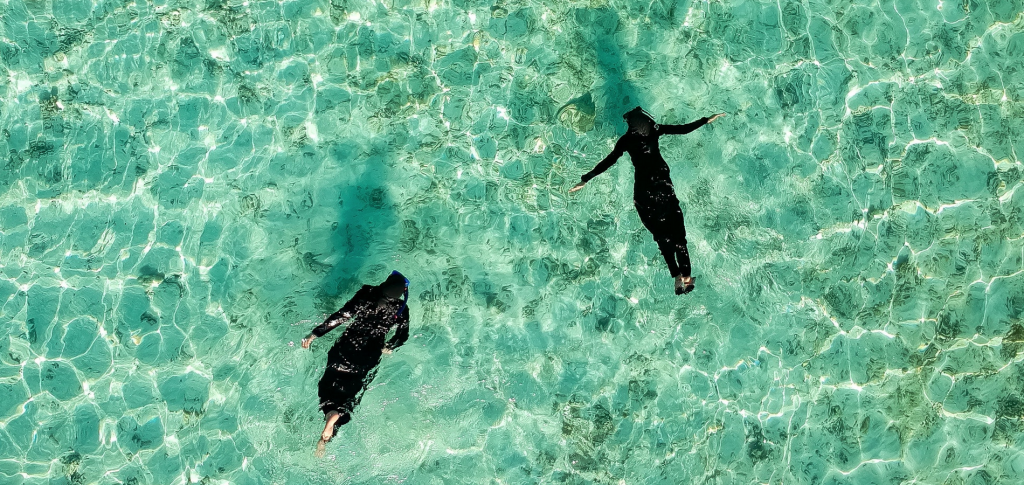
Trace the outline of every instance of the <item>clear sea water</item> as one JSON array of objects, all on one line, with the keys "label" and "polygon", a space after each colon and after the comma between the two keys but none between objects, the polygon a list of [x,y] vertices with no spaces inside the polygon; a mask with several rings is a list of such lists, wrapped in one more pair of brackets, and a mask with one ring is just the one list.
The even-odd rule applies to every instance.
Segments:
[{"label": "clear sea water", "polygon": [[[0,482],[4,484],[525,484],[1016,484],[1024,482],[1024,165],[1024,7],[1019,0],[723,1],[239,1],[9,0],[0,5]],[[316,388],[333,334],[302,351],[298,341],[365,283],[380,282],[394,268],[411,278],[412,337],[384,361],[356,412],[319,460],[312,453],[322,425]],[[729,115],[689,135],[662,140],[686,217],[697,290],[678,298],[659,252],[631,206],[632,170],[627,158],[576,194],[566,193],[626,129],[620,115],[639,103],[664,123],[682,123],[721,111]]]}]

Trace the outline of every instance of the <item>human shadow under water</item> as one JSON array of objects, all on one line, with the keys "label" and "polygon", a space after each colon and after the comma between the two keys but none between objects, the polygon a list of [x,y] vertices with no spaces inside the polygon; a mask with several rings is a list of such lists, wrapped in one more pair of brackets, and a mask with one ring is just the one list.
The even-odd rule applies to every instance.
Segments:
[{"label": "human shadow under water", "polygon": [[364,146],[348,141],[333,146],[330,151],[332,157],[338,164],[348,164],[358,167],[358,173],[347,180],[339,180],[338,203],[340,207],[337,219],[333,224],[330,239],[330,246],[320,255],[305,255],[307,259],[327,260],[334,262],[329,267],[324,265],[325,273],[320,285],[318,298],[325,307],[321,310],[333,312],[337,305],[337,298],[351,292],[365,282],[358,280],[377,249],[386,246],[389,232],[396,222],[393,203],[386,186],[387,181],[389,149],[385,141],[373,141]]}]

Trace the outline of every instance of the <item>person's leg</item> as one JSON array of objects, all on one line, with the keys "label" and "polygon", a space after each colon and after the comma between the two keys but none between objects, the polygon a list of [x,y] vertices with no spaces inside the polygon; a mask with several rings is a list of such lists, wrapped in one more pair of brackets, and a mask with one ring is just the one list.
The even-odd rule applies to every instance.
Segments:
[{"label": "person's leg", "polygon": [[695,278],[692,276],[686,276],[680,275],[675,278],[675,291],[677,295],[687,294],[692,291],[695,287]]},{"label": "person's leg", "polygon": [[676,200],[675,204],[643,204],[636,201],[636,207],[641,220],[645,227],[650,231],[660,250],[668,266],[670,273],[674,280],[676,294],[686,294],[694,288],[693,279],[690,274],[691,266],[687,248],[685,227],[682,213]]},{"label": "person's leg", "polygon": [[669,239],[661,238],[656,238],[655,240],[668,266],[670,274],[674,278],[680,274],[681,269],[677,262],[677,245]]},{"label": "person's leg", "polygon": [[[331,410],[326,416],[326,420],[325,427],[322,433],[322,438],[324,442],[328,441],[332,438],[337,425],[343,414],[336,410]],[[346,411],[345,415],[348,415]]]},{"label": "person's leg", "polygon": [[[338,422],[342,414],[335,410],[331,410],[325,414],[326,423],[316,447],[315,456],[321,457],[325,454],[326,448],[326,444],[332,439]],[[343,413],[347,415],[349,413]]]},{"label": "person's leg", "polygon": [[679,275],[686,277],[691,276],[691,263],[687,247],[687,243],[684,235],[681,240],[674,240],[675,244],[674,255],[677,261],[677,265],[679,269]]},{"label": "person's leg", "polygon": [[659,212],[658,208],[645,204],[635,202],[638,215],[642,223],[652,235],[667,264],[671,275],[674,277],[679,273],[679,269],[676,258],[676,245],[666,235],[667,231],[666,222]]},{"label": "person's leg", "polygon": [[358,403],[363,389],[368,376],[366,372],[359,372],[343,371],[337,360],[331,362],[331,354],[329,354],[329,363],[319,384],[320,407],[325,413],[327,421],[317,445],[316,456],[322,456],[325,451],[327,442],[332,439],[338,427],[348,423],[351,419],[351,412]]},{"label": "person's leg", "polygon": [[682,226],[682,219],[680,216],[676,224],[661,220],[652,221],[652,224],[644,224],[651,232],[668,266],[670,273],[674,280],[676,294],[684,294],[693,290],[694,286],[693,279],[691,275],[691,264],[686,244],[685,231]]},{"label": "person's leg", "polygon": [[673,252],[680,272],[675,276],[675,288],[676,294],[684,294],[688,293],[694,289],[694,279],[691,275],[691,264],[687,247],[686,235],[685,228],[682,223],[682,218],[680,214],[678,227],[672,240],[675,244]]}]

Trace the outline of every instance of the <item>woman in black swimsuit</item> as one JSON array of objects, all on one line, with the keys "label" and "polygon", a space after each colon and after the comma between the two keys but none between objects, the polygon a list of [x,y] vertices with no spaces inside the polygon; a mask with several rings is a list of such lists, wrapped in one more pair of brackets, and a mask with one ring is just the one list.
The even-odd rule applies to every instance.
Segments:
[{"label": "woman in black swimsuit", "polygon": [[689,133],[726,114],[722,113],[683,125],[659,125],[643,108],[637,107],[624,115],[629,131],[618,140],[612,152],[591,171],[581,177],[581,182],[572,188],[570,192],[578,191],[590,180],[612,166],[627,151],[635,168],[634,201],[638,214],[645,227],[651,232],[665,259],[675,283],[675,294],[689,293],[694,287],[694,278],[690,275],[691,267],[687,249],[683,215],[671,181],[669,167],[661,154],[658,142],[661,135]]},{"label": "woman in black swimsuit", "polygon": [[[364,285],[342,308],[330,316],[302,340],[302,347],[308,349],[313,341],[346,322],[351,322],[329,351],[327,365],[319,384],[320,406],[327,422],[317,445],[317,456],[323,456],[327,443],[341,425],[348,423],[365,387],[373,378],[373,372],[384,353],[389,353],[404,343],[409,335],[408,281],[399,271],[394,271],[383,283],[377,286]],[[393,327],[396,331],[391,339],[386,341],[386,336]]]}]

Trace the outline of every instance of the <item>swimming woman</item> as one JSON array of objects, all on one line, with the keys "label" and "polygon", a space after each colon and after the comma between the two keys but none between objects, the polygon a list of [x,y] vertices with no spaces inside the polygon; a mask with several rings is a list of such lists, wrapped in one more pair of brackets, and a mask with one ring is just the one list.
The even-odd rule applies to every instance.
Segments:
[{"label": "swimming woman", "polygon": [[635,170],[634,193],[634,203],[642,223],[651,232],[665,259],[675,283],[675,294],[689,293],[694,287],[694,279],[691,275],[691,265],[687,249],[683,215],[671,181],[669,167],[659,151],[659,136],[673,134],[687,134],[725,115],[721,113],[683,125],[658,125],[651,115],[639,106],[624,115],[629,131],[618,140],[612,152],[592,170],[581,177],[581,182],[572,188],[570,192],[578,191],[590,180],[610,168],[623,154],[628,152]]},{"label": "swimming woman", "polygon": [[[389,353],[404,343],[409,335],[408,280],[399,271],[395,271],[379,286],[364,285],[342,308],[330,316],[302,340],[302,347],[308,349],[313,341],[346,322],[351,322],[329,351],[327,365],[319,384],[320,407],[325,416],[326,423],[317,446],[316,455],[323,456],[327,444],[340,426],[348,423],[365,387],[373,378],[373,372],[384,353]],[[388,333],[393,327],[396,331],[390,340],[385,341]]]}]

